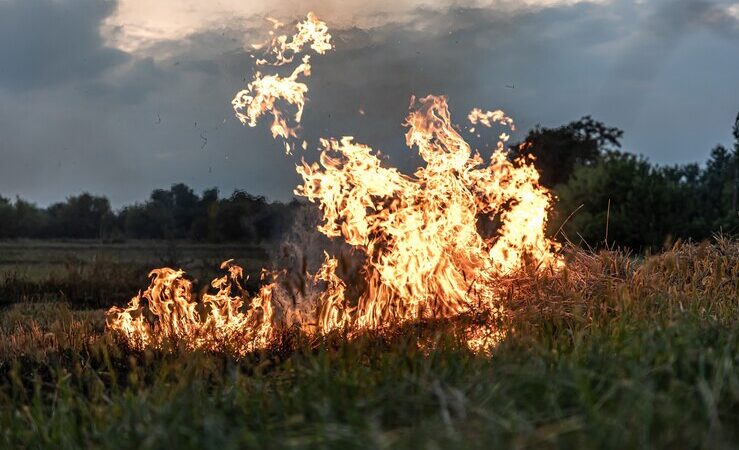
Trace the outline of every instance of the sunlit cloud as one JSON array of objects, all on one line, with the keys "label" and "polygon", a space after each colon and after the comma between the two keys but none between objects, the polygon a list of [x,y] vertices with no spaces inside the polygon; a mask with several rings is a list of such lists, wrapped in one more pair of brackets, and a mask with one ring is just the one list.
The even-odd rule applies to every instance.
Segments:
[{"label": "sunlit cloud", "polygon": [[484,8],[506,13],[582,3],[603,3],[607,0],[463,0],[452,3],[435,0],[382,0],[369,2],[364,0],[313,0],[303,1],[283,0],[278,2],[267,0],[224,0],[209,2],[198,0],[160,0],[153,2],[146,0],[120,0],[116,10],[103,24],[101,31],[109,45],[130,53],[142,53],[152,56],[162,56],[162,44],[173,43],[204,32],[235,30],[242,32],[244,40],[241,44],[247,47],[272,25],[264,19],[271,16],[286,22],[305,16],[306,11],[313,11],[330,23],[334,29],[351,27],[366,28],[384,25],[390,22],[401,23],[411,19],[418,10],[441,10],[451,8]]},{"label": "sunlit cloud", "polygon": [[728,13],[739,21],[739,3],[737,3],[732,5],[727,8]]}]

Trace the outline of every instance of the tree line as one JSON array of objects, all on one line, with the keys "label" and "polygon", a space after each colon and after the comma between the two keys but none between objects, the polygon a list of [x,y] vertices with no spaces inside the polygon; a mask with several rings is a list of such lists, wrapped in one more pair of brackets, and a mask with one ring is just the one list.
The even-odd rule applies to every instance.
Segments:
[{"label": "tree line", "polygon": [[[510,147],[511,157],[531,156],[541,175],[540,182],[552,190],[557,199],[549,233],[582,245],[619,245],[641,251],[663,247],[678,239],[703,240],[718,232],[731,235],[739,233],[739,215],[737,207],[739,183],[739,114],[733,126],[733,149],[720,145],[713,148],[706,164],[654,165],[643,157],[621,151],[622,130],[604,125],[588,116],[557,128],[534,127],[522,142]],[[263,197],[239,191],[221,199],[218,189],[210,189],[198,194],[184,184],[176,184],[167,189],[155,189],[146,201],[113,211],[107,198],[84,193],[44,208],[19,198],[12,201],[0,195],[0,239],[25,238],[58,238],[114,240],[131,239],[181,239],[212,242],[244,241],[258,243],[278,240],[290,226],[301,203],[295,200],[289,203],[269,202]]]},{"label": "tree line", "polygon": [[173,185],[168,189],[155,189],[145,202],[124,207],[119,212],[113,211],[107,198],[86,193],[72,197],[43,209],[18,197],[14,202],[0,196],[0,239],[19,238],[33,238],[56,239],[60,238],[118,240],[127,239],[181,239],[212,242],[245,241],[259,243],[278,239],[291,223],[293,213],[300,204],[296,201],[289,203],[269,202],[262,196],[256,196],[237,190],[230,197],[221,198],[217,189],[209,189],[198,195],[189,187],[182,183]]},{"label": "tree line", "polygon": [[512,147],[512,153],[517,156],[531,155],[541,175],[541,183],[552,190],[557,197],[554,216],[550,223],[550,235],[561,233],[572,242],[594,246],[606,244],[627,247],[640,251],[662,248],[678,239],[704,240],[717,233],[736,235],[739,231],[738,191],[739,187],[739,114],[731,130],[734,138],[733,149],[718,145],[712,149],[706,164],[654,165],[643,157],[621,151],[622,130],[605,126],[589,117],[552,129],[537,127],[529,132],[523,143]]}]

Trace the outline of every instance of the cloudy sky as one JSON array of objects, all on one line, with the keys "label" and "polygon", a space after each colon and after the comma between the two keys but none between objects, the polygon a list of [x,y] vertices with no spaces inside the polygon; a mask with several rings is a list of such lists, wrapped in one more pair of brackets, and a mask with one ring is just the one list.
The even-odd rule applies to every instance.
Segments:
[{"label": "cloudy sky", "polygon": [[303,134],[313,142],[320,136],[352,135],[388,154],[389,163],[409,170],[418,160],[403,144],[401,123],[411,95],[446,94],[459,122],[473,106],[505,109],[523,131],[534,125],[557,126],[587,114],[625,130],[624,148],[662,164],[703,161],[716,143],[731,143],[730,129],[739,107],[739,5],[736,1],[682,0],[461,0],[456,2],[387,0],[283,1],[251,0],[0,0],[0,195],[22,197],[44,205],[83,191],[109,196],[115,207],[146,198],[151,189],[182,181],[198,190],[217,185],[225,194],[237,188],[279,200],[289,199],[297,180],[294,170],[297,157],[287,157],[265,128],[243,128],[233,116],[229,100],[253,75],[249,44],[265,39],[269,16],[290,23],[312,10],[330,25],[336,51],[315,59]]}]

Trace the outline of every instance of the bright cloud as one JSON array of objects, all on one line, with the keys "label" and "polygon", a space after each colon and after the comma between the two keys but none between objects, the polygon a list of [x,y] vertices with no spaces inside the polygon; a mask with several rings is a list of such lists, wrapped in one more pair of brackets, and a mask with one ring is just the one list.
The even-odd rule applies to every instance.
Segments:
[{"label": "bright cloud", "polygon": [[[267,29],[270,24],[258,18],[274,17],[284,21],[294,20],[304,16],[306,12],[313,11],[334,28],[350,27],[354,26],[362,28],[384,25],[389,22],[403,22],[420,9],[436,10],[450,8],[450,3],[436,0],[309,0],[305,1],[285,0],[252,0],[248,2],[241,0],[218,0],[205,2],[198,0],[120,0],[116,10],[103,24],[102,33],[111,46],[129,52],[156,53],[155,48],[162,43],[178,41],[203,32],[228,29],[251,30],[258,33]],[[509,12],[583,3],[602,3],[607,0],[461,0],[454,3],[454,7],[468,7],[497,9],[503,12]],[[257,39],[247,32],[244,39]]]}]

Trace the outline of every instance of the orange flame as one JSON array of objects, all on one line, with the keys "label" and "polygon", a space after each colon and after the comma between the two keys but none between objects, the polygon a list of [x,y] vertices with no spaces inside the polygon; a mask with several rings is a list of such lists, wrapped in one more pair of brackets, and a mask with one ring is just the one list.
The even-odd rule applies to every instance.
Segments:
[{"label": "orange flame", "polygon": [[[330,237],[341,236],[346,242],[362,250],[367,256],[365,266],[369,288],[360,299],[352,321],[354,326],[376,328],[386,323],[430,317],[447,317],[477,308],[495,307],[495,278],[523,268],[526,263],[549,266],[558,266],[557,245],[544,235],[551,199],[546,189],[538,184],[538,173],[530,162],[520,159],[513,161],[500,149],[493,154],[488,164],[467,144],[452,126],[445,97],[428,96],[418,101],[418,106],[407,118],[406,144],[416,148],[427,164],[409,177],[392,168],[385,168],[370,147],[354,142],[351,137],[324,141],[319,163],[297,167],[304,183],[294,193],[317,203],[323,212],[324,221],[318,230]],[[477,228],[481,216],[496,217],[500,223],[496,235],[484,238]]]},{"label": "orange flame", "polygon": [[[248,303],[240,283],[241,269],[228,260],[222,267],[230,273],[211,284],[218,292],[204,296],[202,305],[193,299],[190,282],[184,279],[182,270],[159,269],[152,272],[152,285],[125,308],[112,308],[108,315],[108,328],[119,332],[136,348],[158,347],[171,338],[185,341],[190,348],[218,349],[227,344],[241,353],[268,345],[280,323],[293,316],[305,331],[323,333],[338,329],[375,329],[410,320],[452,317],[475,309],[500,314],[498,279],[529,266],[535,270],[560,267],[559,246],[544,235],[553,196],[538,183],[539,175],[530,159],[511,159],[503,146],[509,136],[503,132],[488,160],[472,149],[454,128],[445,96],[428,96],[411,102],[412,108],[405,122],[407,146],[415,148],[426,164],[409,176],[383,164],[371,147],[355,142],[353,138],[322,139],[319,163],[303,163],[296,168],[303,181],[294,192],[319,206],[324,218],[317,230],[329,237],[340,237],[365,255],[362,271],[367,288],[351,305],[346,296],[347,285],[337,273],[338,260],[326,254],[322,267],[310,280],[325,285],[307,316],[284,310],[280,320],[274,311],[273,284],[267,284]],[[303,114],[308,87],[297,78],[310,76],[309,55],[305,55],[290,76],[256,74],[254,80],[233,99],[234,110],[241,122],[254,127],[263,114],[272,114],[272,136],[283,138],[289,153],[288,139],[297,138],[297,127]],[[275,38],[269,51],[275,67],[287,64],[310,43],[310,48],[320,55],[331,48],[327,26],[310,13],[291,40],[284,36]],[[513,130],[514,122],[501,111],[484,111],[476,107],[468,116],[469,122],[489,127],[498,124]],[[502,331],[471,330],[469,340],[472,348],[485,348],[500,339]],[[297,108],[290,126],[277,101],[284,101]],[[481,221],[496,225],[494,232],[482,232]]]},{"label": "orange flame", "polygon": [[155,269],[150,273],[151,283],[147,290],[134,297],[126,308],[113,307],[107,312],[106,326],[124,337],[130,346],[135,349],[160,348],[169,343],[183,342],[189,349],[226,350],[241,354],[263,347],[271,340],[274,328],[272,302],[273,284],[265,284],[254,298],[248,301],[249,308],[243,312],[246,294],[240,283],[243,273],[242,268],[228,260],[220,266],[229,273],[212,281],[211,285],[217,293],[204,295],[202,304],[198,303],[193,296],[191,282],[184,278],[184,271],[167,268]]},{"label": "orange flame", "polygon": [[[277,74],[267,75],[257,72],[247,88],[238,92],[232,101],[236,116],[242,123],[254,127],[261,116],[270,113],[274,119],[270,127],[273,138],[281,137],[285,142],[286,153],[291,153],[293,147],[287,140],[297,137],[297,127],[301,120],[308,88],[304,82],[298,80],[302,77],[309,77],[311,72],[310,55],[305,54],[300,63],[286,78]],[[265,59],[256,60],[259,65],[269,64],[273,66],[279,66],[290,63],[310,42],[310,49],[320,55],[331,49],[331,36],[325,23],[319,20],[313,13],[309,13],[307,19],[297,25],[297,33],[290,39],[284,34],[273,39],[269,52],[275,59],[271,62]],[[291,120],[296,124],[292,126],[278,107],[278,101],[283,101],[297,108]],[[277,26],[280,22],[273,22]]]}]

